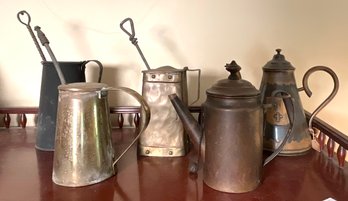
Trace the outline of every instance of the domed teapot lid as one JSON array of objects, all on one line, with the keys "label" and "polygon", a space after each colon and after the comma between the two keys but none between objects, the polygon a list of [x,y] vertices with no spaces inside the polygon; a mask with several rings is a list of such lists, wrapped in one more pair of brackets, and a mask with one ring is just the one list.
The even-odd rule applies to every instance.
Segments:
[{"label": "domed teapot lid", "polygon": [[227,71],[231,72],[230,73],[229,78],[225,79],[219,81],[209,89],[206,91],[207,95],[213,96],[224,97],[245,97],[256,96],[260,94],[260,93],[251,83],[247,81],[242,79],[240,73],[241,67],[233,60],[230,64],[226,64],[225,66]]},{"label": "domed teapot lid", "polygon": [[292,70],[296,69],[291,65],[291,63],[286,60],[284,55],[281,54],[281,49],[276,49],[277,54],[274,55],[272,60],[269,61],[263,68],[264,71],[285,70]]}]

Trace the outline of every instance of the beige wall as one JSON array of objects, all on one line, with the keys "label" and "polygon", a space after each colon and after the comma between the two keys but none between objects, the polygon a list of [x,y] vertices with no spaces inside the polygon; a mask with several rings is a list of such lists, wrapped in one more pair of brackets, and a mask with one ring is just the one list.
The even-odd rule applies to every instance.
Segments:
[{"label": "beige wall", "polygon": [[[298,86],[302,85],[301,80],[306,70],[315,65],[325,65],[330,67],[338,74],[340,81],[340,89],[337,96],[318,116],[344,133],[348,134],[347,94],[348,56],[348,1],[342,0],[331,1],[323,0],[272,0],[256,1],[246,0],[242,1],[224,0],[183,0],[169,1],[149,0],[138,1],[134,0],[112,1],[100,0],[96,1],[80,0],[16,0],[12,1],[0,1],[1,36],[0,41],[0,106],[37,106],[39,99],[41,72],[40,58],[26,28],[18,22],[16,15],[19,10],[26,10],[31,14],[33,27],[38,24],[46,34],[58,60],[78,61],[88,59],[99,59],[105,66],[104,82],[112,86],[120,85],[132,88],[141,92],[141,70],[146,69],[134,46],[128,41],[128,37],[120,30],[119,23],[126,17],[133,18],[139,43],[152,69],[164,65],[171,65],[178,68],[185,66],[202,69],[201,104],[205,99],[205,90],[218,80],[228,77],[223,65],[234,59],[241,65],[243,78],[250,81],[258,88],[261,80],[263,65],[273,57],[276,48],[281,48],[286,57],[296,68],[295,74]],[[308,99],[302,91],[301,96],[304,107],[309,111],[313,111],[332,89],[330,77],[322,73],[314,73],[310,80],[310,86],[313,92],[313,97]],[[123,105],[129,102],[124,98],[111,104]]]}]

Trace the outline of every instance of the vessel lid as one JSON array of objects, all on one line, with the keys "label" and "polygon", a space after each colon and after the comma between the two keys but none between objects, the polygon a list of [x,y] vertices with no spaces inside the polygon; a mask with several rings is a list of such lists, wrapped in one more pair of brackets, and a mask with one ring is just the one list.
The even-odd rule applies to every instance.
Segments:
[{"label": "vessel lid", "polygon": [[276,53],[273,57],[273,59],[266,63],[266,64],[263,68],[263,70],[292,70],[296,69],[291,65],[291,63],[286,60],[284,55],[281,54],[281,49],[276,49],[277,55]]},{"label": "vessel lid", "polygon": [[75,83],[71,83],[63,85],[59,85],[58,88],[61,91],[66,91],[83,92],[88,92],[99,91],[104,88],[107,88],[108,86],[108,85],[103,83],[85,82],[79,82]]},{"label": "vessel lid", "polygon": [[226,79],[220,80],[209,89],[206,91],[207,95],[210,95],[222,97],[245,97],[256,96],[260,94],[260,93],[251,83],[247,81],[242,79],[240,73],[241,67],[233,60],[230,64],[226,64],[225,66],[227,71],[231,72],[230,73],[229,77]]}]

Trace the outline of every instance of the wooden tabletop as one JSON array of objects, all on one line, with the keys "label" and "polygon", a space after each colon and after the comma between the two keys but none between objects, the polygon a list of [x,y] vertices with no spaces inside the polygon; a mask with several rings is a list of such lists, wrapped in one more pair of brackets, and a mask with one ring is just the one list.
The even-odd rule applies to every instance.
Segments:
[{"label": "wooden tabletop", "polygon": [[[51,200],[60,201],[84,201],[88,200],[109,201],[191,201],[201,200],[208,201],[242,200],[253,201],[270,201],[321,200],[331,198],[341,201],[348,200],[348,168],[339,168],[334,160],[329,160],[325,155],[311,150],[307,155],[292,157],[277,157],[264,168],[264,175],[262,184],[255,191],[239,194],[231,194],[218,192],[205,185],[202,180],[202,168],[197,177],[189,174],[187,170],[188,162],[188,157],[166,158],[142,157],[137,156],[135,146],[118,162],[118,174],[100,183],[88,186],[75,188],[58,186],[52,182],[52,167],[53,153],[35,150],[35,135],[36,131],[34,127],[28,127],[24,129],[20,128],[0,129],[0,201],[47,201]],[[121,129],[114,129],[113,134],[115,152],[120,152],[134,136],[134,129],[125,128]]]}]

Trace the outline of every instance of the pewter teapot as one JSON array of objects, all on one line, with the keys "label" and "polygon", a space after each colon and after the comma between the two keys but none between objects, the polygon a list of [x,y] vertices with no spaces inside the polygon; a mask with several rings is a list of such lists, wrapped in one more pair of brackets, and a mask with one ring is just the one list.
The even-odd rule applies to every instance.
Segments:
[{"label": "pewter teapot", "polygon": [[[233,61],[225,67],[230,73],[228,79],[224,79],[219,81],[206,91],[207,97],[206,101],[202,104],[202,126],[199,125],[187,108],[175,94],[169,95],[169,97],[183,123],[184,127],[193,143],[196,154],[201,154],[204,161],[203,172],[203,179],[206,184],[212,188],[222,192],[237,193],[247,192],[256,188],[260,183],[262,172],[262,167],[273,159],[281,150],[281,146],[263,162],[263,135],[264,113],[267,107],[276,110],[283,101],[288,111],[293,109],[291,97],[287,94],[275,92],[272,96],[267,99],[267,104],[262,104],[260,93],[251,83],[241,78],[240,71],[241,68]],[[196,172],[198,168],[198,162],[197,158],[190,162],[190,172]],[[288,128],[288,134],[284,140],[285,143],[290,134],[292,128]],[[293,117],[289,116],[290,122],[293,122]],[[286,114],[292,114],[292,112],[287,112]]]},{"label": "pewter teapot", "polygon": [[[319,111],[325,107],[333,98],[336,94],[338,90],[339,82],[336,74],[329,68],[325,66],[316,66],[309,69],[305,74],[302,80],[303,87],[297,88],[294,72],[295,69],[290,62],[286,61],[284,55],[281,54],[281,49],[276,49],[277,53],[263,68],[263,74],[260,89],[262,102],[275,91],[281,91],[290,94],[294,101],[294,118],[292,136],[286,143],[280,155],[293,156],[304,154],[311,149],[312,145],[311,134],[315,137],[312,127],[312,121]],[[334,82],[333,90],[329,97],[316,109],[315,109],[310,118],[308,123],[307,123],[305,114],[298,91],[304,90],[307,96],[311,97],[312,93],[308,86],[308,80],[310,75],[318,71],[323,71],[329,74],[332,78]],[[264,148],[266,150],[275,150],[283,140],[289,127],[289,121],[287,120],[285,115],[279,115],[277,119],[267,118],[276,115],[273,111],[269,110],[266,115],[267,117],[265,123]],[[284,105],[281,105],[279,110],[283,111],[285,110]]]}]

